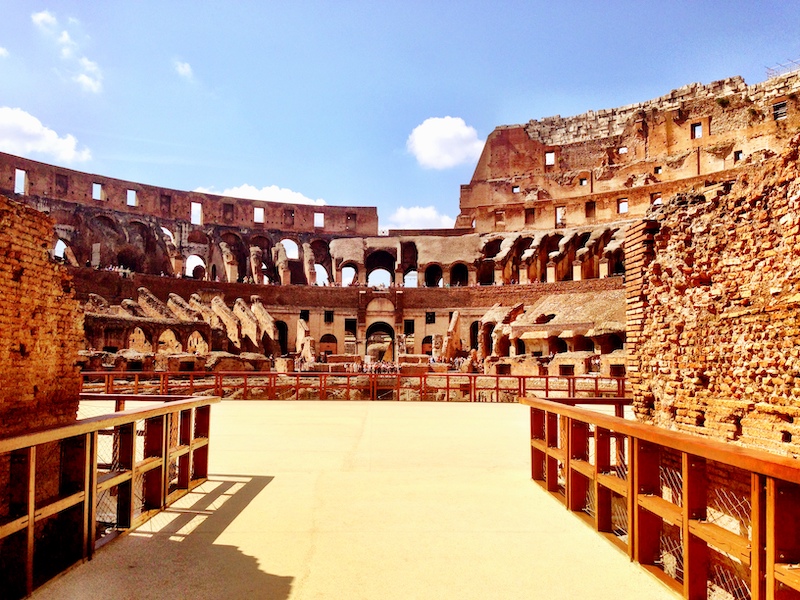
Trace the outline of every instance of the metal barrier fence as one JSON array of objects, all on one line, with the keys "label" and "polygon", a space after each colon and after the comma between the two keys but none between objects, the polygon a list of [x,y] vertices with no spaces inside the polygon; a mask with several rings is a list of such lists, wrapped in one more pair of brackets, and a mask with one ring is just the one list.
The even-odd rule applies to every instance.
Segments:
[{"label": "metal barrier fence", "polygon": [[539,398],[519,398],[520,403],[531,407],[531,474],[536,481],[599,532],[627,552],[632,558],[686,598],[782,599],[800,598],[800,465],[797,460],[564,405]]},{"label": "metal barrier fence", "polygon": [[[167,399],[148,396],[149,406],[79,420],[69,425],[0,440],[0,487],[6,490],[0,498],[0,598],[22,598],[71,565],[91,557],[95,549],[123,530],[138,526],[207,479],[210,405],[220,400],[216,397],[190,398],[172,396]],[[120,408],[126,400],[142,400],[133,396],[120,396],[114,399]]]},{"label": "metal barrier fence", "polygon": [[104,371],[82,373],[82,391],[109,394],[117,393],[170,395],[175,394],[212,394],[223,398],[273,400],[370,400],[500,402],[515,403],[518,397],[535,393],[554,398],[578,398],[591,402],[592,398],[626,397],[626,378],[590,376],[536,376],[465,374],[460,373],[390,374],[236,372],[136,372]]}]

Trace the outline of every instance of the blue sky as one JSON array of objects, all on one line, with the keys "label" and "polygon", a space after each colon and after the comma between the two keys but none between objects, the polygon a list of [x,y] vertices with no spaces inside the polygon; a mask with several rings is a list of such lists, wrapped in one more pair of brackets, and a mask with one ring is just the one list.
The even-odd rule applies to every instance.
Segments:
[{"label": "blue sky", "polygon": [[382,227],[447,227],[458,214],[459,185],[469,183],[482,143],[494,127],[557,114],[564,116],[651,99],[683,85],[741,75],[751,84],[766,79],[766,68],[800,57],[800,4],[794,1],[594,2],[361,1],[225,2],[4,2],[0,43],[0,150],[89,172],[183,190],[201,189],[289,201],[378,207]]}]

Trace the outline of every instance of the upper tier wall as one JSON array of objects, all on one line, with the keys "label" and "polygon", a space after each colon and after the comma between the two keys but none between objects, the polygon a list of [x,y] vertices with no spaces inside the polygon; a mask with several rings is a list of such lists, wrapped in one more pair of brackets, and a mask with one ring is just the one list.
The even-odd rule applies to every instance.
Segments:
[{"label": "upper tier wall", "polygon": [[378,235],[378,216],[376,207],[349,207],[291,204],[234,198],[197,192],[180,191],[81,172],[0,152],[0,193],[10,195],[17,193],[51,199],[56,199],[92,207],[106,207],[111,210],[142,216],[152,216],[161,219],[195,224],[212,223],[244,228],[283,231],[288,233],[313,232],[324,234],[367,236]]}]

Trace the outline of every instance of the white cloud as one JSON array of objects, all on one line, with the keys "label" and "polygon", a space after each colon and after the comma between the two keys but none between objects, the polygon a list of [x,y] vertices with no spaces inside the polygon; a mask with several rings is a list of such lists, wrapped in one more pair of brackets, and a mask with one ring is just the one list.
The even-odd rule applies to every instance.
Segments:
[{"label": "white cloud", "polygon": [[0,47],[0,58],[4,58],[9,56],[9,52],[6,48],[2,47]]},{"label": "white cloud", "polygon": [[476,130],[472,127],[467,125],[462,118],[446,116],[429,118],[415,128],[409,136],[406,143],[408,151],[415,156],[419,164],[424,168],[445,169],[464,164],[476,162],[480,156],[485,142],[479,139]]},{"label": "white cloud", "polygon": [[264,187],[260,189],[248,184],[226,189],[221,192],[217,191],[213,188],[206,188],[200,187],[195,189],[196,192],[212,194],[237,198],[299,204],[308,204],[320,206],[327,204],[323,199],[312,199],[307,197],[300,193],[287,188],[281,188],[275,185]]},{"label": "white cloud", "polygon": [[175,70],[179,76],[188,80],[193,80],[193,71],[191,66],[188,62],[184,62],[176,60],[174,62],[174,66]]},{"label": "white cloud", "polygon": [[34,24],[41,29],[47,31],[51,30],[57,26],[57,20],[53,14],[46,10],[40,12],[31,14],[31,18]]},{"label": "white cloud", "polygon": [[[56,16],[48,11],[42,11],[31,15],[33,23],[55,43],[59,49],[60,57],[71,69],[70,79],[78,84],[87,92],[98,93],[102,91],[102,73],[97,63],[89,59],[80,53],[80,47],[66,28],[58,32],[59,24]],[[79,20],[70,17],[67,24],[75,28],[80,25]]]},{"label": "white cloud", "polygon": [[58,161],[70,163],[75,162],[84,162],[91,159],[91,153],[88,148],[78,149],[77,139],[71,133],[61,137],[53,130],[45,126],[34,116],[18,108],[0,107],[0,150],[14,154],[25,156],[32,154],[41,154]]},{"label": "white cloud", "polygon": [[455,222],[455,218],[439,213],[435,206],[419,207],[421,206],[405,207],[401,206],[388,218],[388,224],[382,227],[393,229],[421,229],[444,228],[452,228]]}]

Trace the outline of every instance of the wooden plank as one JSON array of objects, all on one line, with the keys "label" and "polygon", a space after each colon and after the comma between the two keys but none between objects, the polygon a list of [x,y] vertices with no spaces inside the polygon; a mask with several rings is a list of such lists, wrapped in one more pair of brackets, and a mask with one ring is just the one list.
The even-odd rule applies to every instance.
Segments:
[{"label": "wooden plank", "polygon": [[614,474],[606,473],[598,473],[596,476],[597,483],[606,488],[623,497],[627,497],[628,493],[628,482]]},{"label": "wooden plank", "polygon": [[563,449],[559,448],[547,447],[547,455],[560,462],[565,463],[566,461],[566,454]]},{"label": "wooden plank", "polygon": [[699,521],[706,519],[707,505],[706,492],[707,484],[705,459],[682,452],[681,457],[682,502],[681,511],[682,547],[684,571],[683,586],[683,593],[686,598],[707,598],[708,562],[708,550],[706,540],[701,537],[694,535],[689,521],[695,519]]},{"label": "wooden plank", "polygon": [[116,471],[104,473],[97,477],[97,482],[96,487],[98,494],[106,490],[116,486],[124,482],[131,481],[132,473],[129,469],[124,471]]},{"label": "wooden plank", "polygon": [[548,449],[546,442],[544,440],[534,439],[531,442],[531,446],[536,449],[546,454]]},{"label": "wooden plank", "polygon": [[584,477],[593,482],[595,473],[594,465],[585,460],[571,459],[570,462],[570,469],[579,473]]},{"label": "wooden plank", "polygon": [[0,540],[13,534],[23,530],[28,526],[28,515],[23,516],[0,525]]},{"label": "wooden plank", "polygon": [[751,600],[766,600],[766,574],[765,548],[766,542],[765,537],[766,521],[765,508],[766,482],[764,477],[751,472],[751,554],[750,558],[751,574]]},{"label": "wooden plank", "polygon": [[85,492],[81,491],[43,506],[36,510],[34,516],[35,521],[40,521],[48,517],[81,503],[85,501]]},{"label": "wooden plank", "polygon": [[800,564],[777,563],[774,565],[775,579],[780,582],[796,591],[800,592]]},{"label": "wooden plank", "polygon": [[691,534],[696,536],[717,549],[737,558],[746,565],[751,565],[751,544],[749,539],[732,532],[713,523],[693,519],[689,519],[689,530]]},{"label": "wooden plank", "polygon": [[678,506],[666,500],[659,496],[651,495],[638,495],[638,505],[667,522],[673,525],[680,526],[682,521],[681,507]]}]

